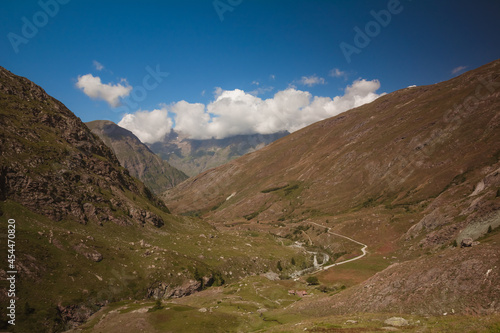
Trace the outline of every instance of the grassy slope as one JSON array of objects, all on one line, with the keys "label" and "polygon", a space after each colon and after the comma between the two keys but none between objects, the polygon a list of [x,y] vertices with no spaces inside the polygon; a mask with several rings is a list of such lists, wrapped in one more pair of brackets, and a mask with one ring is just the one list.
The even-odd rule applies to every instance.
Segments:
[{"label": "grassy slope", "polygon": [[[18,292],[18,319],[17,332],[33,331],[35,326],[40,331],[65,327],[59,320],[57,306],[83,305],[92,310],[98,310],[98,304],[129,298],[142,300],[146,297],[146,289],[155,282],[162,281],[172,286],[181,285],[184,281],[195,278],[195,270],[206,276],[213,272],[221,272],[225,280],[229,282],[248,274],[264,272],[275,267],[278,259],[301,256],[294,249],[283,247],[272,238],[264,235],[255,237],[251,236],[221,233],[207,224],[184,217],[175,217],[162,213],[167,225],[161,228],[132,226],[124,227],[110,223],[100,227],[93,224],[81,225],[69,220],[55,222],[32,212],[13,202],[7,201],[0,204],[3,214],[2,218],[16,218],[16,253],[19,273]],[[81,243],[100,252],[104,259],[100,262],[94,262],[79,254],[74,247]],[[25,312],[25,302],[35,311],[28,316]],[[1,287],[6,287],[4,280]]]}]

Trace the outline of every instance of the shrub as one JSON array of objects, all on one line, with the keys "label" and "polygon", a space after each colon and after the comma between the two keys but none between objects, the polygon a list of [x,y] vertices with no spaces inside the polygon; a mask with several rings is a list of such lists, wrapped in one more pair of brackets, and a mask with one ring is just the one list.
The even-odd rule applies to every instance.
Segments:
[{"label": "shrub", "polygon": [[281,266],[281,261],[278,261],[277,266],[278,271],[280,271],[280,273],[283,269],[282,264]]},{"label": "shrub", "polygon": [[222,286],[225,282],[225,281],[222,275],[219,271],[217,271],[213,273],[213,283],[212,285],[217,287],[218,286]]},{"label": "shrub", "polygon": [[152,308],[148,309],[148,312],[152,312],[163,309],[162,303],[161,300],[157,300],[155,303],[155,304]]},{"label": "shrub", "polygon": [[306,280],[306,282],[310,285],[319,285],[319,281],[317,277],[315,276],[309,276]]},{"label": "shrub", "polygon": [[332,290],[331,289],[331,288],[328,287],[324,285],[322,285],[316,288],[316,289],[323,293],[327,293]]}]

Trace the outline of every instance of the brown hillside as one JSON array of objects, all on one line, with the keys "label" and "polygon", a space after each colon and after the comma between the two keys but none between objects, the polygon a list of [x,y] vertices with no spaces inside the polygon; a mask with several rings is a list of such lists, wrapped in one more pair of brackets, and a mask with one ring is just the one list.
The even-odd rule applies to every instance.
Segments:
[{"label": "brown hillside", "polygon": [[[301,313],[309,311],[314,315],[361,312],[409,312],[441,314],[453,310],[465,314],[497,312],[500,278],[498,274],[498,228],[500,224],[500,59],[445,82],[429,86],[403,89],[382,97],[371,103],[302,129],[258,151],[190,179],[163,195],[175,213],[199,214],[220,226],[267,230],[282,237],[296,239],[334,249],[338,242],[325,241],[317,230],[299,234],[299,227],[306,228],[313,221],[368,245],[368,255],[350,266],[336,267],[318,275],[323,283],[346,283],[350,286],[362,283],[317,304],[307,302],[296,309]],[[472,249],[459,249],[461,242],[465,238],[477,241]]]},{"label": "brown hillside", "polygon": [[[259,219],[276,219],[293,211],[298,214],[311,209],[327,214],[336,214],[365,206],[384,204],[392,206],[425,201],[436,197],[444,191],[467,180],[473,186],[493,170],[500,157],[500,91],[499,87],[500,61],[496,61],[449,81],[429,86],[404,89],[379,98],[372,103],[310,126],[281,139],[257,152],[242,157],[225,165],[208,171],[185,182],[164,195],[173,211],[180,213],[197,210],[204,211],[220,206],[210,217],[217,220],[238,218],[256,212]],[[272,190],[289,185],[283,190]],[[477,91],[481,99],[474,97]],[[225,199],[236,193],[229,201]]]}]

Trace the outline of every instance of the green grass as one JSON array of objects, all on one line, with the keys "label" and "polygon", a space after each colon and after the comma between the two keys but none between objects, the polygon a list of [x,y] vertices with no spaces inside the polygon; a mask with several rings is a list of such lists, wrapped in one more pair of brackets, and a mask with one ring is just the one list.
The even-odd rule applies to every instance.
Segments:
[{"label": "green grass", "polygon": [[[179,285],[187,279],[193,279],[196,269],[201,275],[219,274],[219,280],[233,281],[239,277],[266,269],[264,265],[275,267],[277,258],[301,257],[294,249],[283,247],[271,237],[263,234],[237,236],[218,232],[204,222],[184,217],[163,216],[167,223],[160,229],[150,226],[143,228],[136,226],[123,227],[110,222],[101,227],[92,223],[85,225],[66,220],[55,222],[32,212],[13,202],[7,201],[0,203],[0,209],[6,218],[16,218],[16,253],[19,262],[30,268],[32,274],[23,276],[18,282],[19,304],[27,302],[35,311],[27,315],[19,314],[19,329],[28,331],[43,322],[47,330],[55,325],[61,329],[63,323],[57,324],[57,305],[66,306],[79,303],[97,311],[96,303],[103,301],[116,301],[129,298],[142,300],[146,295],[146,290],[154,281],[164,281],[174,286]],[[82,242],[103,254],[104,259],[96,264],[75,251],[74,247]],[[202,235],[216,234],[217,238],[199,237]],[[140,247],[140,240],[151,246]],[[259,259],[254,263],[248,256],[254,256]],[[29,261],[26,256],[34,257],[34,262]],[[44,325],[36,330],[43,331]]]}]

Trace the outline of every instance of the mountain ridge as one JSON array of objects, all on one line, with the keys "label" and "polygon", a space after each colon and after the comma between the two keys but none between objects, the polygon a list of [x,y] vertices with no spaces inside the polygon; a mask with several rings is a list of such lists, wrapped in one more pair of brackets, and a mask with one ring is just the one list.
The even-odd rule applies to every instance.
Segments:
[{"label": "mountain ridge", "polygon": [[273,142],[289,134],[287,131],[270,134],[264,134],[238,135],[222,139],[207,139],[203,140],[195,139],[191,139],[185,135],[173,130],[164,137],[163,141],[154,143],[148,145],[152,151],[159,155],[163,159],[172,165],[190,176],[195,176],[207,170],[221,165],[246,154],[260,149]]},{"label": "mountain ridge", "polygon": [[[304,204],[304,209],[319,209],[327,213],[337,213],[363,204],[370,199],[374,203],[383,201],[381,195],[393,205],[399,205],[437,195],[476,161],[482,161],[481,154],[487,154],[493,163],[500,150],[494,139],[498,135],[494,130],[498,125],[500,116],[493,113],[491,117],[484,117],[483,105],[474,109],[483,117],[473,117],[474,124],[469,124],[463,119],[450,117],[441,110],[452,110],[453,104],[446,102],[446,96],[441,96],[441,91],[448,89],[447,96],[453,96],[456,89],[451,87],[458,81],[463,87],[472,79],[469,73],[441,84],[430,86],[404,89],[382,97],[371,103],[338,116],[314,124],[262,149],[217,168],[205,172],[163,195],[170,200],[173,211],[184,212],[192,210],[195,205],[205,212],[236,192],[232,199],[232,213],[224,214],[229,203],[225,203],[217,211],[207,215],[217,218],[241,217],[258,209],[257,204],[243,211],[243,206],[248,206],[243,197],[254,196],[256,202],[266,202],[273,192],[261,193],[284,184],[294,186],[291,182],[307,183],[310,188],[299,188],[307,192],[311,208]],[[461,164],[453,155],[442,162],[434,163],[448,143],[446,138],[460,130],[469,134],[474,128],[487,130],[478,137],[493,143],[489,146],[481,142],[481,151],[477,151],[473,143],[464,140],[463,150],[468,152],[467,161]],[[410,196],[405,195],[411,188],[400,188],[406,181],[417,182],[422,177],[430,179],[417,186],[418,191]],[[194,201],[182,202],[182,195],[188,192],[195,182],[197,188]],[[397,124],[387,127],[388,134],[371,137],[383,124]],[[337,193],[329,193],[327,189],[318,190],[325,182],[335,186]],[[462,100],[474,92],[475,86],[461,90]],[[480,103],[496,103],[495,98],[498,94],[497,90]],[[408,109],[422,109],[422,105],[426,108],[416,116],[411,116]],[[434,169],[441,177],[425,174],[429,168]],[[498,68],[498,60],[482,68]],[[346,182],[338,175],[348,174],[352,181]],[[216,196],[207,194],[204,190],[203,185]],[[488,112],[492,112],[495,106],[489,105]],[[453,148],[463,143],[453,142]],[[435,88],[440,93],[432,95]],[[350,174],[349,170],[354,170],[357,174]],[[241,207],[241,213],[233,213]],[[470,118],[470,113],[461,116]],[[269,213],[269,217],[280,215]],[[411,107],[401,108],[411,103]]]},{"label": "mountain ridge", "polygon": [[157,156],[130,131],[121,127],[110,121],[96,120],[86,124],[94,134],[98,135],[108,147],[112,149],[122,166],[126,168],[133,176],[141,180],[156,194],[163,192],[168,189],[174,187],[189,177],[185,174],[172,166]]}]

